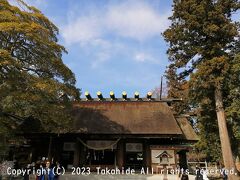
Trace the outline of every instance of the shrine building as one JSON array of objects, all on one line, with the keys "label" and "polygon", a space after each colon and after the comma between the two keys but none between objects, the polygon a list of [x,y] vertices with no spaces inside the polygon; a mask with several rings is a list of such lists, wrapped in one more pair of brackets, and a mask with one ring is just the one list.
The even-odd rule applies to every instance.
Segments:
[{"label": "shrine building", "polygon": [[121,98],[117,98],[112,91],[109,98],[104,98],[101,92],[97,92],[97,98],[92,98],[90,93],[86,92],[85,97],[75,104],[72,113],[74,121],[72,132],[63,134],[45,134],[41,136],[41,140],[35,133],[28,137],[29,141],[32,148],[31,153],[31,160],[34,161],[40,156],[44,156],[57,160],[66,168],[70,168],[74,166],[86,166],[95,169],[98,167],[118,168],[125,167],[130,167],[137,170],[143,167],[153,168],[155,172],[163,168],[174,169],[178,167],[187,168],[187,153],[198,140],[198,138],[186,116],[176,116],[173,112],[171,106],[177,99],[165,99],[153,98],[150,92],[142,99],[136,91],[133,98],[129,98],[126,92],[123,92]]}]

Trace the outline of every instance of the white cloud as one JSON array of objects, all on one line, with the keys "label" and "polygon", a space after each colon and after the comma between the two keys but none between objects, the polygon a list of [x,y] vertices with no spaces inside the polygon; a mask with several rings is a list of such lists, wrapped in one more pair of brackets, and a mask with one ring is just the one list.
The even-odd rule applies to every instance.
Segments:
[{"label": "white cloud", "polygon": [[151,55],[149,53],[141,52],[137,52],[136,54],[135,52],[133,59],[137,62],[143,63],[146,62],[156,64],[162,63],[160,61],[156,59]]},{"label": "white cloud", "polygon": [[[89,41],[89,46],[94,49],[94,59],[91,63],[91,68],[96,68],[98,67],[105,62],[111,59],[112,56],[117,56],[115,55],[121,54],[126,51],[126,49],[123,44],[122,44],[118,42],[113,42],[101,39],[97,39],[90,42]],[[85,47],[83,48],[89,49],[88,45],[87,47]]]},{"label": "white cloud", "polygon": [[128,2],[123,4],[111,7],[109,7],[109,9],[107,13],[106,18],[107,27],[119,35],[125,37],[129,37],[133,39],[142,41],[155,36],[160,36],[160,34],[169,24],[167,17],[170,15],[166,14],[162,14],[153,9],[152,7],[147,4],[143,3],[137,3],[135,0],[135,3]]},{"label": "white cloud", "polygon": [[90,59],[89,64],[92,69],[99,68],[101,65],[118,56],[129,58],[136,62],[145,62],[155,64],[159,64],[159,61],[147,52],[142,52],[137,46],[130,46],[128,39],[129,40],[134,40],[136,44],[137,42],[144,43],[148,40],[155,37],[160,39],[160,33],[169,26],[167,17],[170,16],[170,12],[166,13],[158,11],[151,5],[146,2],[140,1],[120,1],[120,3],[110,3],[98,9],[90,5],[81,9],[81,12],[77,6],[68,9],[70,9],[67,15],[67,23],[60,26],[60,33],[67,46],[80,45],[82,50],[84,50]]},{"label": "white cloud", "polygon": [[148,57],[146,54],[142,53],[137,53],[135,56],[135,60],[138,62],[144,62],[148,60],[149,59],[151,59],[151,57]]},{"label": "white cloud", "polygon": [[67,44],[80,43],[86,43],[95,39],[96,39],[101,36],[101,21],[96,17],[93,16],[89,17],[79,17],[76,21],[72,22],[70,22],[67,26],[63,28],[62,33],[62,35],[65,40]]},{"label": "white cloud", "polygon": [[69,20],[67,25],[62,26],[62,34],[64,39],[68,44],[72,44],[77,43],[84,44],[95,39],[104,38],[105,35],[111,34],[120,37],[124,37],[133,39],[139,41],[143,41],[156,36],[160,36],[161,32],[168,27],[169,23],[167,18],[169,15],[169,13],[164,13],[156,11],[155,9],[148,4],[138,1],[128,1],[123,3],[115,5],[108,5],[107,8],[98,10],[92,11],[87,15],[80,15],[76,12],[70,12]]},{"label": "white cloud", "polygon": [[95,60],[91,62],[91,68],[96,68],[101,64],[110,59],[111,55],[110,53],[105,51],[106,52],[100,52],[96,54],[96,59]]}]

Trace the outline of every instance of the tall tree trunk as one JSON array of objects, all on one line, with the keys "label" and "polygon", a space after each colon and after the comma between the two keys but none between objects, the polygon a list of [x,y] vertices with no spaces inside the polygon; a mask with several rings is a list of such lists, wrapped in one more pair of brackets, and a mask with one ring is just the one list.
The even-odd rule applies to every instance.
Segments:
[{"label": "tall tree trunk", "polygon": [[[221,86],[220,84],[217,84],[215,88],[215,100],[217,117],[219,130],[221,145],[223,159],[225,168],[230,171],[233,167],[236,174],[237,171],[236,170],[232,152],[231,147],[228,131],[227,126],[225,113],[223,105],[222,93]],[[229,180],[236,180],[240,178],[234,175],[229,175]]]}]

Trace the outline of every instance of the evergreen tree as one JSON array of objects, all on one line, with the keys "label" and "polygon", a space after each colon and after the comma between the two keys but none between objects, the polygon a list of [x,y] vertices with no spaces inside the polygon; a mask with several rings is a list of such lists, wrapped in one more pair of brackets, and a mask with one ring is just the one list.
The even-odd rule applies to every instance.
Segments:
[{"label": "evergreen tree", "polygon": [[[190,75],[189,85],[191,97],[194,101],[195,106],[196,104],[201,110],[205,104],[215,104],[218,126],[220,137],[222,154],[224,162],[226,168],[230,169],[234,167],[233,157],[227,128],[223,98],[225,97],[224,86],[227,79],[233,58],[231,53],[235,44],[236,39],[239,35],[238,29],[238,25],[231,20],[232,14],[240,8],[238,0],[174,0],[173,10],[173,14],[170,18],[172,24],[164,33],[165,40],[169,43],[170,46],[167,52],[171,63],[170,67],[176,69],[177,78],[184,79]],[[231,180],[236,176],[230,176]],[[208,121],[212,121],[215,119],[208,119]]]},{"label": "evergreen tree", "polygon": [[226,96],[225,100],[226,114],[229,120],[229,125],[231,128],[231,135],[234,143],[233,147],[235,147],[233,150],[236,155],[240,155],[239,149],[240,149],[240,100],[240,53],[236,54],[236,55],[231,63],[230,68],[225,86],[227,87],[225,90]]}]

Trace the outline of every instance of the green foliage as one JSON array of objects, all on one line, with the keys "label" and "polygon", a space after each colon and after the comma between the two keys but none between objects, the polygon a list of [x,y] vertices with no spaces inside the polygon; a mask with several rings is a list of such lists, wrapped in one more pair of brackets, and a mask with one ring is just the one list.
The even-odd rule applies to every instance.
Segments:
[{"label": "green foliage", "polygon": [[199,110],[197,114],[197,127],[200,131],[199,135],[200,139],[200,141],[195,145],[197,149],[198,149],[203,153],[205,153],[208,162],[209,161],[221,161],[221,151],[220,140],[218,132],[218,126],[215,109],[214,102],[207,102],[209,103],[201,104],[201,109],[197,109]]},{"label": "green foliage", "polygon": [[62,53],[66,52],[65,48],[57,43],[58,28],[51,22],[37,9],[29,6],[20,0],[21,9],[11,5],[5,0],[1,0],[0,3],[0,114],[0,123],[11,129],[17,128],[19,124],[13,116],[24,118],[34,118],[39,120],[44,131],[49,132],[66,132],[69,128],[71,121],[69,113],[72,102],[78,99],[79,95],[79,90],[75,88],[75,77],[71,70],[65,66],[62,60]]},{"label": "green foliage", "polygon": [[[232,138],[232,145],[239,144],[239,116],[235,115],[239,113],[239,89],[240,85],[239,80],[239,57],[235,55],[239,50],[239,24],[231,20],[232,14],[238,10],[240,6],[239,0],[174,0],[173,11],[173,15],[169,18],[172,22],[171,26],[164,32],[164,36],[170,47],[167,52],[171,63],[166,73],[169,83],[170,97],[183,97],[185,100],[183,105],[178,104],[176,108],[178,113],[194,112],[197,116],[196,121],[201,141],[197,144],[198,148],[206,153],[211,160],[220,160],[220,144],[216,118],[214,92],[216,87],[220,86],[223,96],[224,103],[227,114],[229,131]],[[187,88],[183,88],[183,84],[187,84]]]},{"label": "green foliage", "polygon": [[227,90],[226,88],[227,93],[227,97],[225,101],[226,107],[226,114],[228,118],[230,126],[231,126],[232,130],[232,135],[236,143],[235,142],[235,147],[239,147],[234,149],[235,151],[235,153],[239,153],[240,155],[240,152],[237,152],[237,150],[240,146],[239,144],[240,140],[240,53],[238,53],[233,60],[231,64],[230,69],[226,83]]}]

